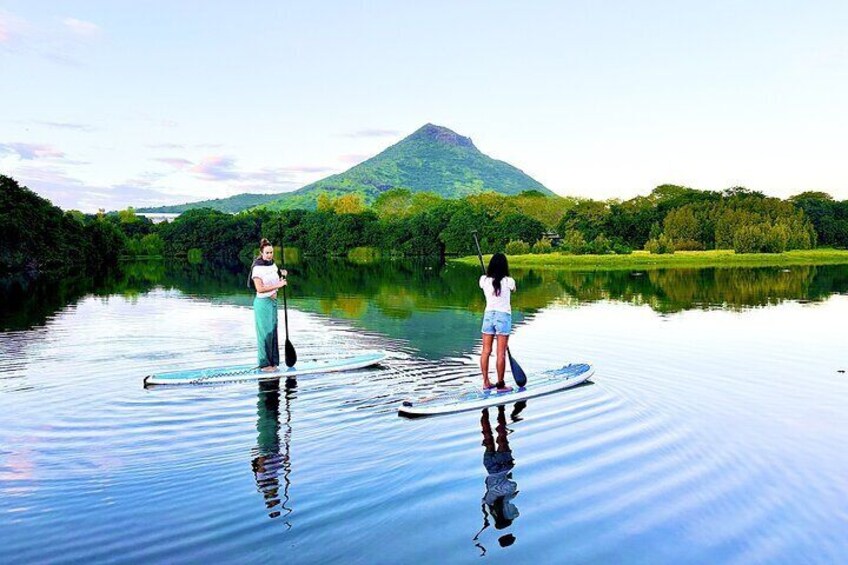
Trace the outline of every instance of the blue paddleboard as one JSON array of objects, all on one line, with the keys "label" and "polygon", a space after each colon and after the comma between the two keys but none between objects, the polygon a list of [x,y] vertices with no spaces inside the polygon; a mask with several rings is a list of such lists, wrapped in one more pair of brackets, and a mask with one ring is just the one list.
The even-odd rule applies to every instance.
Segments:
[{"label": "blue paddleboard", "polygon": [[202,384],[223,382],[268,380],[293,377],[309,374],[334,372],[354,370],[377,364],[387,358],[386,352],[373,351],[375,352],[357,352],[348,356],[326,359],[306,359],[300,360],[291,368],[283,366],[272,372],[262,371],[255,366],[237,366],[197,369],[152,374],[144,378],[144,385],[171,385]]},{"label": "blue paddleboard", "polygon": [[495,389],[483,390],[479,385],[466,387],[453,391],[421,399],[404,401],[398,409],[399,414],[405,416],[429,416],[454,413],[510,403],[548,394],[573,387],[584,382],[594,374],[594,368],[588,364],[569,364],[561,368],[528,375],[528,383],[523,387],[514,387],[510,392],[499,392]]}]

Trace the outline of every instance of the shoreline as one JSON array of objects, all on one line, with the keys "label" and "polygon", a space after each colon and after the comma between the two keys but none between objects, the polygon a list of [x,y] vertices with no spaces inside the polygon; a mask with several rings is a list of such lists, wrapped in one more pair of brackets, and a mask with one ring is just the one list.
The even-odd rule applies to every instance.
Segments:
[{"label": "shoreline", "polygon": [[[556,253],[535,255],[527,254],[508,256],[511,268],[536,268],[562,270],[646,270],[670,268],[750,267],[774,267],[830,265],[848,264],[848,250],[827,249],[799,250],[770,254],[737,254],[732,250],[680,251],[670,254],[651,254],[645,251],[635,251],[629,255],[576,255]],[[449,260],[466,264],[479,264],[479,259],[475,256],[466,256]],[[484,260],[492,256],[486,255]]]}]

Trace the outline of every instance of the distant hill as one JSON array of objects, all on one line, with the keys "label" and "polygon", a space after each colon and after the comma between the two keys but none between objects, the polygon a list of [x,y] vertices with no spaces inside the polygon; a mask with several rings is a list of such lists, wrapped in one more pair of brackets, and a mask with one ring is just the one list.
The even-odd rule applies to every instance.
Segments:
[{"label": "distant hill", "polygon": [[547,195],[554,194],[540,183],[509,163],[490,158],[478,150],[470,139],[442,126],[427,124],[412,134],[373,157],[342,173],[325,178],[292,192],[277,194],[241,194],[233,197],[178,205],[139,209],[138,212],[178,213],[197,208],[208,207],[225,212],[235,212],[254,207],[261,207],[275,210],[296,208],[315,209],[318,196],[323,193],[333,197],[353,193],[360,194],[368,205],[382,193],[393,188],[405,188],[415,192],[432,192],[446,198],[460,198],[467,195],[487,191],[513,195],[529,190],[535,190]]},{"label": "distant hill", "polygon": [[274,194],[260,194],[242,193],[231,197],[208,200],[177,205],[138,208],[136,211],[142,213],[181,213],[192,209],[205,208],[210,208],[227,213],[235,213],[250,208],[278,199],[281,195],[280,193]]},{"label": "distant hill", "polygon": [[274,209],[300,208],[315,209],[318,194],[326,193],[332,196],[354,193],[362,195],[366,203],[370,203],[382,193],[393,188],[406,188],[414,192],[432,192],[446,198],[458,198],[471,194],[488,191],[512,195],[528,190],[536,190],[546,195],[554,195],[546,187],[517,168],[505,162],[493,159],[480,152],[469,138],[460,135],[447,128],[428,123],[409,136],[375,156],[344,172],[313,183],[293,192],[282,195],[279,199],[266,203],[262,207]]}]

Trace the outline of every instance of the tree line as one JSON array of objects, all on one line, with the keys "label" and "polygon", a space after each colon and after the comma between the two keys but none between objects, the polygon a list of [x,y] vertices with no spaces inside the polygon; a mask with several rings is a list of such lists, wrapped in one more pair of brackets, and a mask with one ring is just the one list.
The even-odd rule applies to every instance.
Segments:
[{"label": "tree line", "polygon": [[0,272],[3,276],[24,271],[44,271],[75,264],[102,265],[117,261],[120,256],[198,256],[226,263],[250,262],[261,236],[297,249],[304,255],[343,256],[366,247],[385,257],[465,255],[477,253],[470,231],[477,230],[483,252],[505,251],[509,253],[628,253],[637,248],[657,253],[705,249],[733,249],[740,253],[775,252],[821,246],[848,247],[848,201],[837,201],[825,193],[808,191],[784,200],[739,187],[715,192],[673,185],[658,186],[650,194],[623,201],[551,197],[532,190],[511,196],[488,192],[455,199],[403,189],[387,190],[368,208],[358,195],[319,198],[317,210],[250,210],[232,214],[206,209],[189,210],[170,222],[154,224],[131,208],[117,212],[92,214],[61,210],[9,177],[0,175]]}]

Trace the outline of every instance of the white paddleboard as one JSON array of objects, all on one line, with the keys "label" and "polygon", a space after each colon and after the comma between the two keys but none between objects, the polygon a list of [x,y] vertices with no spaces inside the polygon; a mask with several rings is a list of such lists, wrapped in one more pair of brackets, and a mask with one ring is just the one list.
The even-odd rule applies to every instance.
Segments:
[{"label": "white paddleboard", "polygon": [[573,387],[584,382],[594,374],[594,368],[588,364],[570,364],[561,368],[528,375],[527,384],[523,387],[515,387],[509,392],[499,392],[495,389],[484,390],[479,386],[472,386],[422,399],[404,401],[398,409],[400,415],[412,417],[448,414],[478,409],[510,403],[548,394]]},{"label": "white paddleboard", "polygon": [[144,378],[144,385],[170,385],[203,384],[225,382],[269,380],[294,377],[309,374],[348,371],[362,368],[377,364],[387,358],[386,352],[374,351],[372,352],[357,352],[345,357],[339,357],[332,359],[306,359],[300,360],[291,368],[280,366],[277,371],[269,372],[262,371],[255,366],[238,366],[198,369],[169,372],[150,375]]}]

